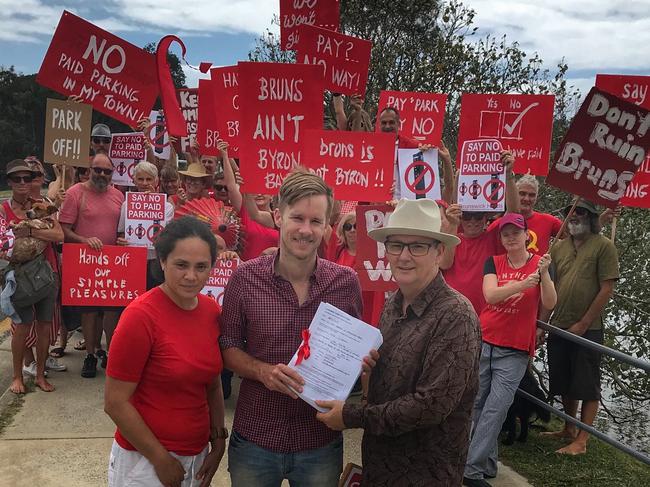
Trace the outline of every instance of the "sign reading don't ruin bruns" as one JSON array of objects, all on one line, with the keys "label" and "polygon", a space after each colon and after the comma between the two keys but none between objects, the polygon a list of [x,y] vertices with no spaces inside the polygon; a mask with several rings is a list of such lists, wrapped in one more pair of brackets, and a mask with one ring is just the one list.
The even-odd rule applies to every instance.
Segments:
[{"label": "sign reading don't ruin bruns", "polygon": [[124,40],[67,11],[64,11],[51,42],[36,79],[38,83],[67,96],[75,95],[80,97],[95,109],[130,126],[135,126],[141,118],[148,116],[159,92],[155,56]]}]

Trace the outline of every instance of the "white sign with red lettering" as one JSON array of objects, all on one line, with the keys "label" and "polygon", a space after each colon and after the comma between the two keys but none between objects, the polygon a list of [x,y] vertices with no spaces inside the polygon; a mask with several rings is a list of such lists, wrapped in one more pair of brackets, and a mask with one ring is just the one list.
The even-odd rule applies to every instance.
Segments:
[{"label": "white sign with red lettering", "polygon": [[503,148],[501,142],[495,139],[466,140],[462,147],[459,166],[458,193],[458,201],[463,211],[488,212],[505,212],[505,198],[506,188],[505,167],[501,160],[501,152]]},{"label": "white sign with red lettering", "polygon": [[135,167],[138,163],[146,158],[146,150],[143,132],[135,132],[133,133],[117,133],[112,135],[111,144],[109,154],[114,166],[112,178],[113,184],[125,186],[134,186],[133,176]]},{"label": "white sign with red lettering", "polygon": [[221,307],[223,304],[223,297],[227,283],[241,261],[237,259],[221,260],[220,258],[215,264],[211,271],[211,273],[207,283],[201,291],[201,293],[215,300]]},{"label": "white sign with red lettering", "polygon": [[165,225],[165,208],[167,195],[162,193],[126,192],[125,238],[130,245],[141,246],[152,248],[155,238]]}]

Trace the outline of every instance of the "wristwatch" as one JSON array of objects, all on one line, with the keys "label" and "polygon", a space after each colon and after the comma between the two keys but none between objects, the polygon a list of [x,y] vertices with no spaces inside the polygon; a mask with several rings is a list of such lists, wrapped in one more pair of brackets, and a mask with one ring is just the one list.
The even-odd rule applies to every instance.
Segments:
[{"label": "wristwatch", "polygon": [[229,432],[227,428],[223,427],[224,428],[217,428],[213,429],[211,437],[211,439],[227,439],[229,436]]}]

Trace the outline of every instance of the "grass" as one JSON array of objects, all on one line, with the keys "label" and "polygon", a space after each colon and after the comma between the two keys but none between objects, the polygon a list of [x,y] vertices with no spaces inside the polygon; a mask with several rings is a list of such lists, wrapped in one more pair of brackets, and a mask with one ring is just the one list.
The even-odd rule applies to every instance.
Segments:
[{"label": "grass", "polygon": [[[14,417],[21,409],[24,402],[25,394],[15,395],[11,401],[2,411],[0,415],[0,437],[4,431],[12,422]],[[32,392],[29,390],[30,386],[33,390],[33,385],[31,386],[26,383],[27,392]]]},{"label": "grass", "polygon": [[[636,460],[630,456],[592,437],[589,441],[586,454],[573,457],[554,453],[567,443],[562,440],[540,436],[538,428],[530,428],[527,443],[516,443],[510,447],[500,445],[499,457],[501,461],[528,479],[531,484],[538,487],[638,487],[650,485],[650,467]],[[553,420],[547,429],[554,430],[562,428],[559,420]]]}]

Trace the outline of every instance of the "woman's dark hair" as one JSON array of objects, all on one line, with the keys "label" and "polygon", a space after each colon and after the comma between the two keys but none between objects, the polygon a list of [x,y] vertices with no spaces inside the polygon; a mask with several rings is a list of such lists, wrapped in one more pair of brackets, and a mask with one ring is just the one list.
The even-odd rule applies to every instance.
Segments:
[{"label": "woman's dark hair", "polygon": [[199,238],[208,244],[211,256],[211,264],[214,265],[217,257],[217,241],[208,224],[192,216],[184,216],[168,223],[162,231],[157,235],[154,246],[160,261],[165,261],[169,255],[174,249],[178,241],[193,237]]}]

